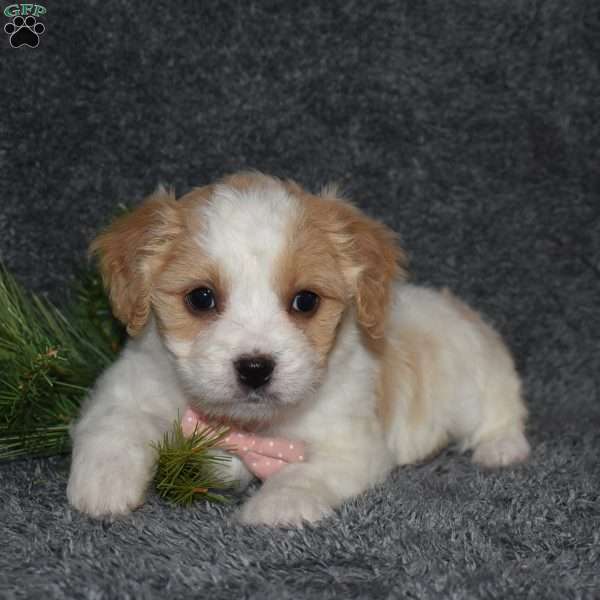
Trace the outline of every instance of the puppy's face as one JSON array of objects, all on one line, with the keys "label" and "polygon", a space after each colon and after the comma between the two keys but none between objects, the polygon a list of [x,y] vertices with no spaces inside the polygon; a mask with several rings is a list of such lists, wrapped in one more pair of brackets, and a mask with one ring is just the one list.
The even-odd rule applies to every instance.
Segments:
[{"label": "puppy's face", "polygon": [[341,318],[357,318],[368,343],[381,337],[392,278],[398,275],[398,252],[391,232],[336,198],[311,196],[295,185],[256,174],[240,174],[189,194],[178,202],[160,191],[132,214],[117,222],[94,243],[117,316],[125,322],[133,336],[143,328],[151,312],[190,397],[207,413],[243,421],[269,421],[285,406],[297,404],[312,396],[323,377]]}]

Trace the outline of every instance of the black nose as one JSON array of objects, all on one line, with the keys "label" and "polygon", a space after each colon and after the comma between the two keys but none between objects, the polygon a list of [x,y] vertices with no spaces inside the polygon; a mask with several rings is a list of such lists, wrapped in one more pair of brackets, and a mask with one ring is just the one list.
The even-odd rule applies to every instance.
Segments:
[{"label": "black nose", "polygon": [[275,366],[274,362],[270,357],[262,355],[255,355],[253,356],[244,356],[236,360],[234,364],[238,375],[238,380],[243,384],[251,388],[256,389],[266,384],[270,379]]}]

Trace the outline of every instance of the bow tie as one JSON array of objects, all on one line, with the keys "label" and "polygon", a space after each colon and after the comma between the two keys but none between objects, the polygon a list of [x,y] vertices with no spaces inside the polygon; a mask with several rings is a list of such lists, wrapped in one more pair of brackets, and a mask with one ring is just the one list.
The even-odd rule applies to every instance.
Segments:
[{"label": "bow tie", "polygon": [[[267,437],[247,432],[228,426],[228,434],[219,443],[225,450],[238,456],[249,470],[259,479],[264,480],[276,473],[287,464],[305,461],[305,446],[304,442],[274,437]],[[182,420],[182,429],[185,436],[191,436],[194,432],[212,426],[205,416],[190,408],[187,408]]]}]

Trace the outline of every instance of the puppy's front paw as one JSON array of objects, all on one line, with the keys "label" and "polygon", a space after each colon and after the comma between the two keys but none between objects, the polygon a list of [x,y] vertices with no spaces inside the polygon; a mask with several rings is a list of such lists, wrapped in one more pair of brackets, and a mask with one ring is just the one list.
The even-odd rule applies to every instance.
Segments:
[{"label": "puppy's front paw", "polygon": [[226,452],[219,450],[212,450],[210,454],[229,458],[224,462],[216,464],[214,467],[216,474],[219,479],[233,483],[233,489],[237,492],[243,492],[254,478],[251,472],[247,469],[242,461],[238,457]]},{"label": "puppy's front paw", "polygon": [[313,523],[333,513],[331,502],[324,493],[295,487],[280,487],[278,488],[264,488],[260,490],[244,504],[239,513],[239,519],[243,524],[254,525],[301,527],[305,523]]},{"label": "puppy's front paw", "polygon": [[84,449],[74,452],[73,460],[67,490],[68,499],[71,505],[80,511],[94,517],[114,517],[126,514],[143,504],[145,492],[152,475],[155,455],[151,447],[147,449],[135,448],[116,448],[111,451],[107,449],[100,450]]}]

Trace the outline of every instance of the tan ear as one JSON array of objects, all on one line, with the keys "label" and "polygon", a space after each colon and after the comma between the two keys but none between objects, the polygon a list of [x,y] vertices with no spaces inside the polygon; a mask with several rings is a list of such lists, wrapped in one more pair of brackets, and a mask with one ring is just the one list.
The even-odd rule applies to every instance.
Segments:
[{"label": "tan ear", "polygon": [[135,336],[142,330],[148,319],[151,307],[150,303],[153,279],[164,263],[169,249],[183,228],[182,216],[180,208],[172,192],[160,188],[150,196],[135,210],[119,218],[94,240],[90,247],[90,253],[99,257],[99,264],[104,284],[107,289],[115,316],[126,325],[129,334]]},{"label": "tan ear", "polygon": [[358,321],[364,333],[373,341],[383,338],[386,319],[391,300],[391,291],[394,280],[406,280],[408,259],[398,242],[397,235],[385,225],[368,217],[349,203],[333,196],[335,190],[326,189],[321,195],[328,203],[335,217],[335,231],[333,238],[339,250],[339,258],[345,275],[352,288]]}]

